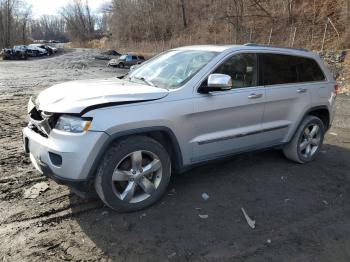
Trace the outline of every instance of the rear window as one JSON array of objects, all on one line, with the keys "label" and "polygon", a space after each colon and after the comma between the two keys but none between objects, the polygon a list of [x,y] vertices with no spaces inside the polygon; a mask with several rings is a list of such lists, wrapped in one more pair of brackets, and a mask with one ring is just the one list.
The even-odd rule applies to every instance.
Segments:
[{"label": "rear window", "polygon": [[262,62],[262,75],[263,85],[272,85],[283,84],[294,83],[298,82],[298,77],[296,68],[293,56],[276,54],[261,54]]},{"label": "rear window", "polygon": [[278,54],[260,54],[262,67],[261,71],[262,75],[262,85],[271,85],[286,84],[302,82],[322,81],[326,79],[321,69],[318,64],[314,59],[302,57],[286,55]]},{"label": "rear window", "polygon": [[304,82],[321,81],[325,80],[325,77],[321,69],[318,64],[315,60],[309,58],[299,57],[295,57],[296,64],[298,72],[300,82]]}]

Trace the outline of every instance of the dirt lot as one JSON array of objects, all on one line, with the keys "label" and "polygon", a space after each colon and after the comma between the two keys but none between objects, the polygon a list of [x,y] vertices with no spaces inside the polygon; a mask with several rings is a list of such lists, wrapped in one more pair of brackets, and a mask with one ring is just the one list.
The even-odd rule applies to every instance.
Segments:
[{"label": "dirt lot", "polygon": [[[26,105],[30,96],[56,83],[76,79],[112,77],[116,75],[116,70],[103,67],[105,62],[94,60],[95,51],[79,49],[54,57],[40,60],[0,62],[0,255],[1,261],[197,261],[350,261],[350,96],[340,95],[337,101],[338,112],[332,129],[328,132],[323,149],[317,160],[307,165],[300,165],[287,161],[278,150],[267,151],[243,155],[224,162],[203,166],[173,178],[167,194],[159,203],[144,211],[128,214],[118,214],[105,207],[97,200],[84,201],[72,194],[67,187],[59,185],[36,172],[30,164],[28,157],[23,153],[21,141],[21,128],[26,125]],[[51,187],[36,199],[25,199],[23,195],[25,189],[44,181]],[[241,213],[242,206],[256,222],[256,229],[250,229]],[[205,191],[211,197],[205,202],[200,195]],[[209,215],[207,219],[200,218],[198,214]]]}]

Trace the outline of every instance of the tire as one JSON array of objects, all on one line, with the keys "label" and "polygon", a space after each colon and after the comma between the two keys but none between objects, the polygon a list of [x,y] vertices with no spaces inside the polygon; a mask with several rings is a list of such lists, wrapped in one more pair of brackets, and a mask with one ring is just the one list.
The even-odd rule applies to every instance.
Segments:
[{"label": "tire", "polygon": [[118,66],[118,68],[124,68],[126,66],[122,63],[119,63]]},{"label": "tire", "polygon": [[[308,115],[310,116],[306,116],[300,125],[291,141],[283,150],[284,155],[288,159],[301,164],[313,161],[318,154],[322,146],[325,132],[325,128],[322,120],[315,116]],[[314,130],[314,126],[318,130],[316,131]]]},{"label": "tire", "polygon": [[[133,136],[112,144],[105,154],[98,168],[95,180],[95,189],[99,197],[106,205],[115,210],[121,212],[129,212],[139,210],[150,206],[160,199],[165,192],[169,183],[171,174],[171,164],[169,156],[164,147],[157,141],[148,137],[142,136]],[[140,155],[142,160],[140,161]]]}]

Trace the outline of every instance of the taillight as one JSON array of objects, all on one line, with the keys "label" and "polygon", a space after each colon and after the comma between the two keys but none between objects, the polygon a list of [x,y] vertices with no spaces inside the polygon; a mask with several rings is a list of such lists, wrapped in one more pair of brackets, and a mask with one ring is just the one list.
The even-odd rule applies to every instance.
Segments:
[{"label": "taillight", "polygon": [[337,95],[339,93],[340,89],[338,84],[335,84],[334,87],[334,91]]}]

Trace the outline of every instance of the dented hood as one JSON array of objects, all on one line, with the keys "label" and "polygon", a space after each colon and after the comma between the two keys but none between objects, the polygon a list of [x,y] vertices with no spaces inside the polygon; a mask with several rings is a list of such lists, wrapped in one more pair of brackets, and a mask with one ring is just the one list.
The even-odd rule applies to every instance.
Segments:
[{"label": "dented hood", "polygon": [[114,78],[113,79],[95,80],[84,80],[68,82],[56,85],[53,86],[41,92],[35,102],[38,109],[46,112],[59,113],[82,113],[94,108],[131,103],[160,99],[168,95],[168,90],[160,88]]}]

